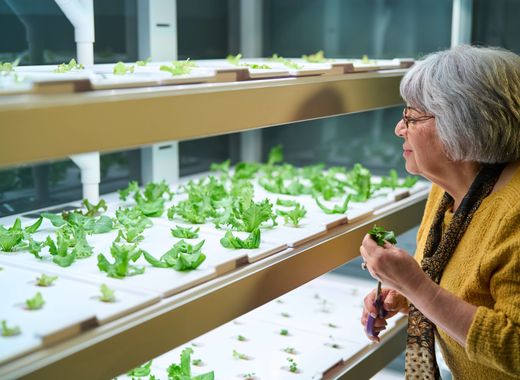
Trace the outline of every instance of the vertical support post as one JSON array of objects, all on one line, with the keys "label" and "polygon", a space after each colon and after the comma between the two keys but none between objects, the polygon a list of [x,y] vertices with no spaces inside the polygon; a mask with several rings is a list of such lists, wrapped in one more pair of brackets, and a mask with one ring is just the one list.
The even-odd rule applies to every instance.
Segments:
[{"label": "vertical support post", "polygon": [[[263,34],[262,26],[263,18],[263,0],[240,0],[240,51],[244,57],[258,57],[262,56]],[[259,129],[257,130],[242,132],[240,135],[240,156],[242,161],[253,162],[259,162],[262,157],[262,131]]]},{"label": "vertical support post", "polygon": [[451,46],[452,47],[462,44],[470,44],[471,42],[472,21],[473,5],[473,0],[453,0],[452,17]]},{"label": "vertical support post", "polygon": [[140,59],[146,59],[150,57],[155,61],[168,61],[177,60],[178,53],[177,38],[177,8],[175,0],[138,0],[138,54]]},{"label": "vertical support post", "polygon": [[[138,54],[140,59],[146,59],[150,57],[155,61],[170,61],[177,60],[178,56],[177,31],[177,8],[175,0],[138,0]],[[141,170],[143,183],[165,180],[168,184],[177,182],[179,178],[179,141],[171,141],[152,145],[141,149]]]},{"label": "vertical support post", "polygon": [[179,177],[179,145],[178,141],[170,141],[152,145],[152,146],[141,149],[141,174],[143,183],[154,182],[165,180],[168,183],[173,183],[178,181]]}]

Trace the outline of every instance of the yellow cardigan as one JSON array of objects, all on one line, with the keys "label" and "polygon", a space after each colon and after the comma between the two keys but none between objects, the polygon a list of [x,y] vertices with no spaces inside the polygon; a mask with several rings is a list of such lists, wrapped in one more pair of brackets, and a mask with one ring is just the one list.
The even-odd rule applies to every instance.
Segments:
[{"label": "yellow cardigan", "polygon": [[[466,347],[462,347],[444,331],[438,327],[436,337],[445,360],[452,372],[455,379],[482,379],[486,380],[520,378],[520,168],[509,183],[483,200],[444,271],[439,285],[460,298],[478,307],[468,333]],[[439,187],[434,185],[429,196],[421,225],[418,232],[416,258],[420,264],[422,258],[427,235],[444,191]],[[454,214],[446,212],[444,222],[446,227]]]}]

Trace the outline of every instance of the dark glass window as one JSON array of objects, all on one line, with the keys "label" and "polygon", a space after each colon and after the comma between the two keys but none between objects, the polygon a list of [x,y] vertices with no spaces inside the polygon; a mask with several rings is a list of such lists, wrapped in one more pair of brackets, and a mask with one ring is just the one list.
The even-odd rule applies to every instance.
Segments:
[{"label": "dark glass window", "polygon": [[473,19],[472,42],[479,45],[498,46],[502,47],[520,54],[520,24],[517,17],[520,13],[520,0],[497,0],[493,1],[479,0],[473,1]]},{"label": "dark glass window", "polygon": [[[77,200],[82,198],[82,188],[79,168],[70,160],[7,169],[0,171],[0,217],[58,204]],[[127,185],[129,180],[140,180],[140,150],[135,150],[101,155],[101,176],[100,193],[112,192]]]},{"label": "dark glass window", "polygon": [[[53,0],[8,0],[0,3],[0,35],[10,37],[0,40],[0,61],[12,61],[20,56],[22,65],[39,64],[57,64],[67,61],[76,56],[73,27]],[[95,54],[95,62],[113,62],[118,60],[133,61],[137,60],[136,15],[136,0],[112,0],[108,1],[96,0],[94,4],[94,16],[96,39],[94,46]]]},{"label": "dark glass window", "polygon": [[198,173],[209,170],[211,163],[220,162],[230,159],[233,165],[240,160],[239,156],[240,152],[240,145],[239,134],[224,135],[180,142],[179,146],[180,168],[180,176],[183,176]]},{"label": "dark glass window", "polygon": [[[432,1],[426,0],[372,1],[359,0],[341,1],[299,0],[267,0],[265,4],[264,35],[264,55],[269,56],[275,53],[288,57],[297,57],[323,49],[327,57],[359,58],[365,54],[372,58],[386,59],[402,57],[420,58],[423,54],[450,47],[452,0]],[[404,162],[402,158],[402,140],[394,135],[394,128],[401,116],[402,108],[396,107],[331,118],[292,124],[263,130],[265,158],[270,147],[279,144],[285,145],[286,160],[298,165],[303,165],[321,162],[331,165],[350,166],[358,161],[380,175],[394,167],[404,175]]]},{"label": "dark glass window", "polygon": [[[67,61],[76,56],[73,27],[53,0],[9,0],[0,3],[0,35],[10,37],[0,39],[0,61],[12,61],[17,58],[21,57],[21,64],[57,64]],[[79,168],[70,160],[60,161],[0,170],[0,216],[20,213],[29,210],[81,199],[82,189]],[[137,59],[137,37],[136,0],[95,0],[94,5],[94,16],[96,39],[94,46],[95,54],[95,62],[133,61]],[[140,150],[133,150],[125,152],[102,154],[101,159],[101,176],[100,193],[111,192],[126,185],[129,180],[140,180]]]},{"label": "dark glass window", "polygon": [[228,6],[228,2],[209,0],[177,0],[178,40],[178,59],[206,59],[225,58],[230,51],[229,45],[234,39],[238,38],[236,34],[232,34],[230,30],[230,24],[234,18],[233,7]]},{"label": "dark glass window", "polygon": [[[178,37],[178,59],[185,59],[189,58],[193,60],[224,58],[230,53],[237,53],[238,37],[235,28],[237,24],[237,2],[222,2],[211,0],[177,0]],[[207,170],[212,162],[220,162],[230,158],[235,162],[239,159],[239,137],[235,134],[179,142],[180,160],[180,175],[183,176]]]}]

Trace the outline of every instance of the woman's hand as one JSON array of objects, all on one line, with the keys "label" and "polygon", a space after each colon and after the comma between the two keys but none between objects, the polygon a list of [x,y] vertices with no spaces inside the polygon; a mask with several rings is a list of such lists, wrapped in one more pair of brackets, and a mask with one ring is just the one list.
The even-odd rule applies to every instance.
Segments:
[{"label": "woman's hand", "polygon": [[409,299],[408,293],[417,288],[421,282],[425,280],[427,276],[422,270],[416,260],[405,251],[387,242],[384,247],[378,246],[376,242],[367,234],[363,240],[360,249],[361,256],[362,256],[367,268],[372,276],[380,281],[387,287],[396,290]]},{"label": "woman's hand", "polygon": [[[383,302],[383,308],[388,312],[384,318],[376,318],[377,314],[377,311],[374,305],[376,290],[371,291],[364,299],[364,306],[361,319],[361,322],[365,329],[366,327],[369,314],[370,314],[375,318],[374,327],[374,331],[378,333],[386,329],[387,324],[386,320],[394,316],[399,312],[408,313],[408,303],[406,298],[395,290],[387,288],[382,288],[381,295]],[[379,342],[379,337],[370,336],[366,330],[365,330],[369,339],[374,341]]]}]

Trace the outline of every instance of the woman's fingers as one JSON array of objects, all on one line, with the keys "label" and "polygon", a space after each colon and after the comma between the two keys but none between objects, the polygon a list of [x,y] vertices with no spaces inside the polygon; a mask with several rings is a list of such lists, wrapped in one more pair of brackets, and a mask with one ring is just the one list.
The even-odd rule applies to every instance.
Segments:
[{"label": "woman's fingers", "polygon": [[375,306],[374,307],[375,297],[375,290],[372,290],[364,299],[364,309],[369,313],[377,314],[377,310]]},{"label": "woman's fingers", "polygon": [[404,307],[406,306],[406,301],[404,297],[400,294],[397,292],[391,290],[389,291],[383,295],[383,306],[385,310],[390,311],[398,311]]}]

